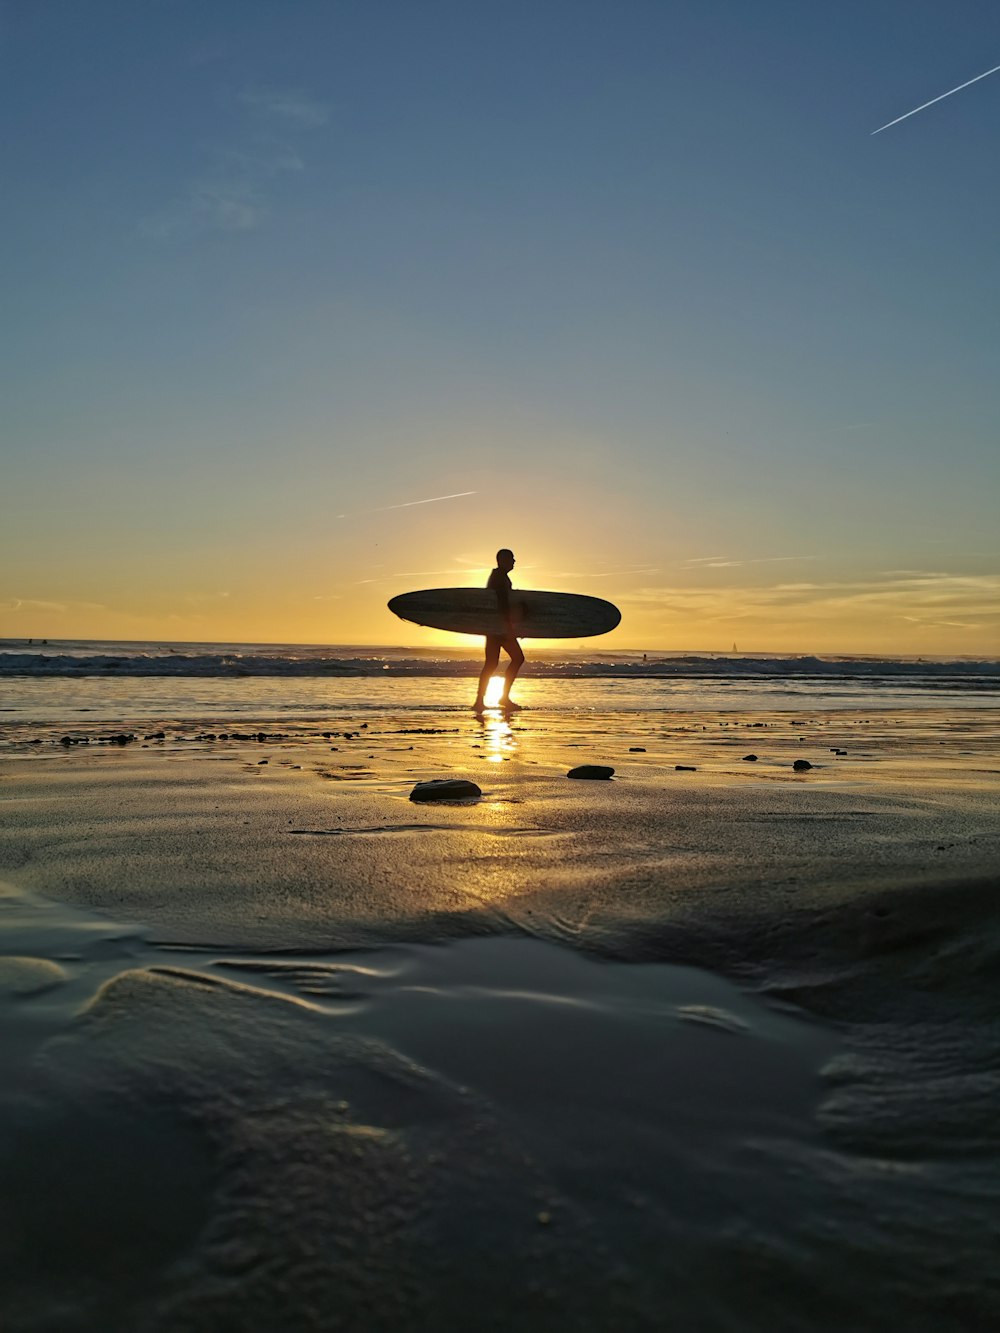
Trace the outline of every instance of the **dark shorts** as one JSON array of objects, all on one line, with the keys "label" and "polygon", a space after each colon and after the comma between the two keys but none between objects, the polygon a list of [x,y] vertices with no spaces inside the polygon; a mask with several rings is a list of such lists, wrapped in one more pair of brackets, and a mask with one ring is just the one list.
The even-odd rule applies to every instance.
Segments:
[{"label": "dark shorts", "polygon": [[516,637],[511,635],[485,635],[485,649],[487,656],[499,655],[501,649],[507,652],[508,656],[512,656],[521,652],[519,643]]}]

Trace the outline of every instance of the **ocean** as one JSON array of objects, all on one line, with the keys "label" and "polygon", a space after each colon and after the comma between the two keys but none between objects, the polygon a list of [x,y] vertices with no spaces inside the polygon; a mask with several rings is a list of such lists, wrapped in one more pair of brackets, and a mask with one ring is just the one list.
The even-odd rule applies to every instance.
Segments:
[{"label": "ocean", "polygon": [[[344,646],[214,643],[122,642],[71,640],[30,645],[22,641],[0,640],[0,710],[9,722],[34,719],[67,720],[85,713],[102,722],[159,716],[202,718],[222,713],[312,717],[397,705],[435,711],[466,708],[467,685],[474,687],[478,649],[420,649],[355,645]],[[793,656],[620,652],[529,647],[529,660],[517,685],[520,699],[548,712],[698,711],[702,709],[973,708],[1000,703],[1000,659],[845,656]]]}]

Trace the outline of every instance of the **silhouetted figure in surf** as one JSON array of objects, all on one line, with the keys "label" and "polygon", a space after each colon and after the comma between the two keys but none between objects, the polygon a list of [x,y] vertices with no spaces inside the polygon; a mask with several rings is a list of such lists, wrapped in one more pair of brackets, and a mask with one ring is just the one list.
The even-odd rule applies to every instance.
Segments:
[{"label": "silhouetted figure in surf", "polygon": [[485,636],[485,662],[480,675],[474,710],[481,713],[485,707],[485,695],[488,684],[498,665],[501,649],[507,654],[510,660],[504,679],[504,688],[499,704],[504,710],[515,710],[520,707],[510,699],[510,690],[525,660],[518,640],[510,603],[511,583],[509,575],[515,564],[515,557],[509,549],[503,548],[497,552],[496,559],[497,565],[490,575],[486,586],[496,594],[498,607],[506,626],[506,633]]}]

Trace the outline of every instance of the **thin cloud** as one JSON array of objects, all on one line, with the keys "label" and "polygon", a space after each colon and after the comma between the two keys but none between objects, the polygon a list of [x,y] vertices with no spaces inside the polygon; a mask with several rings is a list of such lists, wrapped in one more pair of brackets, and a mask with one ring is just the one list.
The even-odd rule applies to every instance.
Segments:
[{"label": "thin cloud", "polygon": [[[329,110],[302,94],[263,90],[251,90],[241,95],[238,102],[247,110],[246,132],[241,142],[201,147],[206,166],[191,176],[174,199],[139,223],[139,232],[150,239],[162,241],[207,231],[244,232],[258,229],[270,216],[281,178],[305,171],[305,161],[294,144],[285,141],[293,131],[319,127],[326,122]],[[284,132],[280,138],[259,126],[261,112],[270,123],[281,122]],[[250,114],[259,122],[254,127]]]},{"label": "thin cloud", "polygon": [[1000,624],[1000,574],[964,575],[936,573],[895,577],[883,576],[866,580],[779,584],[762,587],[646,587],[622,595],[620,600],[634,606],[705,623],[751,621],[764,625],[786,620],[801,624],[840,623],[853,618],[868,620],[903,619],[928,627],[980,628]]},{"label": "thin cloud", "polygon": [[551,571],[548,577],[555,578],[584,579],[624,578],[641,574],[649,574],[658,572],[658,567],[639,567],[626,569],[601,572],[579,571]]},{"label": "thin cloud", "polygon": [[1000,64],[911,110],[871,132],[871,137],[905,120],[923,110],[995,73],[1000,71]]},{"label": "thin cloud", "polygon": [[62,615],[78,612],[89,613],[104,612],[109,609],[106,605],[85,601],[64,603],[41,599],[11,597],[0,601],[0,614],[20,614],[41,613],[55,615]]},{"label": "thin cloud", "polygon": [[268,215],[268,206],[257,185],[249,178],[213,179],[207,177],[189,182],[185,192],[160,211],[140,222],[140,233],[150,239],[161,240],[208,230],[230,232],[248,231],[257,228]]},{"label": "thin cloud", "polygon": [[330,118],[330,108],[299,90],[286,90],[260,87],[244,89],[239,98],[240,102],[257,112],[273,119],[305,128],[318,128],[327,124]]},{"label": "thin cloud", "polygon": [[803,555],[782,556],[732,559],[720,556],[692,558],[682,562],[684,566],[700,566],[706,568],[718,568],[741,567],[745,565],[793,561],[812,560],[819,558],[814,555]]},{"label": "thin cloud", "polygon": [[65,604],[36,599],[23,599],[14,597],[0,603],[0,613],[12,613],[40,611],[55,614],[63,614],[70,608]]}]

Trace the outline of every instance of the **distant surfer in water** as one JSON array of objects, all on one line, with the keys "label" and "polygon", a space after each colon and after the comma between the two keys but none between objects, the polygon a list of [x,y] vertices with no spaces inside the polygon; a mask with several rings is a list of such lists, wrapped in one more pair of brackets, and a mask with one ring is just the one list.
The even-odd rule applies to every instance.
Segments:
[{"label": "distant surfer in water", "polygon": [[485,662],[480,675],[474,711],[481,712],[485,709],[485,693],[489,682],[498,665],[501,650],[507,653],[510,660],[504,679],[504,688],[499,704],[505,710],[516,710],[520,707],[510,699],[510,691],[525,659],[518,640],[510,603],[511,583],[509,575],[515,564],[515,557],[509,549],[503,548],[496,553],[496,566],[490,574],[486,587],[495,593],[499,609],[506,626],[505,633],[485,636]]}]

